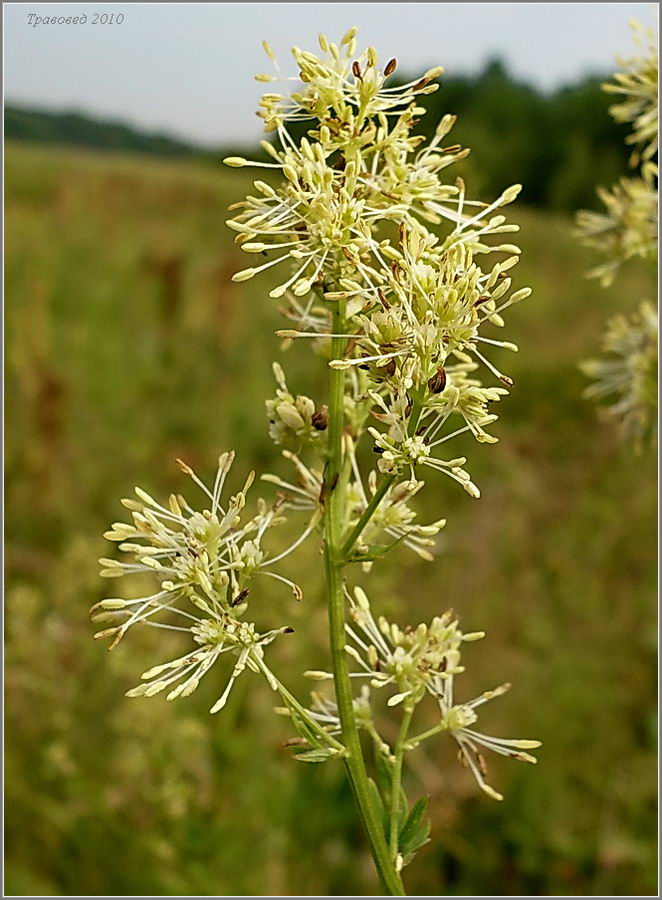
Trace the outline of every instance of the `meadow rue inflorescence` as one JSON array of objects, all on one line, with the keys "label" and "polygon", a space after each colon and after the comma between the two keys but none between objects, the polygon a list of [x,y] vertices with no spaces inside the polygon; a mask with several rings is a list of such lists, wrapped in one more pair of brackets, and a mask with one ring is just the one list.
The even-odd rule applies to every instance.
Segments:
[{"label": "meadow rue inflorescence", "polygon": [[[277,489],[275,504],[259,501],[252,517],[245,512],[249,483],[225,504],[220,499],[233,455],[223,454],[213,488],[208,489],[186,464],[181,466],[204,491],[207,507],[198,513],[177,495],[164,507],[137,488],[139,501],[124,501],[133,513],[133,525],[116,524],[107,535],[136,561],[103,560],[104,575],[152,574],[159,590],[137,600],[109,599],[96,606],[93,618],[114,620],[102,633],[117,643],[132,624],[142,623],[187,633],[196,646],[183,656],[148,670],[129,696],[149,696],[168,689],[167,699],[189,695],[222,653],[231,653],[235,665],[213,712],[225,704],[234,681],[245,668],[262,674],[284,703],[276,710],[288,716],[298,736],[288,741],[298,760],[317,763],[343,758],[382,884],[389,894],[404,894],[400,873],[428,838],[424,797],[410,807],[401,783],[404,756],[434,734],[450,732],[483,791],[501,798],[484,780],[485,764],[478,747],[534,762],[524,751],[539,743],[492,738],[475,731],[476,707],[505,691],[503,686],[461,705],[453,700],[453,679],[462,672],[461,647],[483,633],[462,633],[451,611],[415,628],[401,628],[373,616],[365,592],[346,588],[346,567],[358,563],[365,572],[400,544],[430,562],[445,519],[419,524],[413,503],[426,486],[420,474],[441,472],[476,499],[481,495],[466,469],[467,459],[443,446],[463,434],[482,444],[494,443],[495,406],[514,384],[492,357],[517,345],[493,336],[505,325],[504,312],[530,295],[530,288],[513,289],[512,274],[521,250],[506,237],[519,229],[501,211],[518,196],[520,185],[509,186],[490,204],[469,197],[462,177],[446,179],[445,170],[469,152],[446,140],[456,117],[444,114],[429,142],[413,132],[424,109],[418,102],[438,89],[439,67],[405,84],[393,83],[396,59],[380,64],[374,47],[357,54],[355,27],[337,44],[319,36],[321,55],[293,48],[297,75],[284,77],[268,44],[263,45],[276,73],[256,77],[271,88],[260,100],[259,113],[272,140],[262,142],[263,159],[226,158],[230,168],[258,167],[265,172],[228,222],[239,248],[259,261],[232,276],[240,284],[264,272],[274,281],[268,295],[279,302],[289,327],[278,332],[285,349],[301,341],[316,352],[328,375],[329,391],[324,403],[296,391],[280,364],[274,363],[276,394],[265,402],[269,432],[294,474],[264,474],[261,479]],[[271,568],[314,534],[321,538],[327,588],[332,672],[310,671],[309,677],[334,680],[335,697],[315,693],[310,708],[303,706],[265,664],[264,647],[290,627],[278,626],[263,632],[245,615],[268,578],[286,583],[299,599],[299,587]],[[261,544],[286,513],[303,514],[305,526],[285,550],[269,555]],[[396,740],[384,741],[369,686],[389,690],[387,706],[402,717]],[[413,715],[426,696],[437,702],[437,726],[415,737],[410,736]],[[368,776],[358,729],[370,737],[376,751],[376,781]]]},{"label": "meadow rue inflorescence", "polygon": [[264,662],[264,647],[280,634],[292,631],[287,625],[260,634],[255,625],[244,620],[253,579],[262,575],[286,583],[299,599],[302,591],[294,582],[269,570],[271,562],[260,545],[266,532],[283,521],[276,505],[270,507],[261,499],[253,516],[245,516],[246,496],[255,476],[251,472],[242,489],[225,503],[222,499],[224,485],[234,459],[234,453],[221,454],[213,487],[209,489],[188,465],[178,460],[181,469],[202,489],[208,504],[198,512],[180,495],[171,495],[164,506],[140,488],[134,489],[138,499],[124,499],[122,504],[132,512],[132,524],[116,522],[104,537],[119,544],[119,549],[130,556],[131,563],[111,558],[100,559],[103,577],[112,578],[135,574],[151,575],[159,589],[135,599],[111,598],[98,602],[92,610],[93,621],[113,622],[95,634],[96,638],[112,637],[112,650],[131,627],[141,624],[188,634],[197,647],[184,656],[152,668],[143,674],[144,683],[128,692],[127,697],[152,696],[170,687],[167,700],[190,695],[221,655],[228,653],[237,658],[226,689],[210,711],[215,712],[224,706],[235,678],[247,668],[265,675],[273,688],[277,683]]},{"label": "meadow rue inflorescence", "polygon": [[634,147],[632,161],[635,166],[641,160],[646,161],[655,157],[658,150],[658,51],[653,30],[645,28],[635,21],[631,21],[631,26],[635,42],[641,47],[641,54],[630,58],[617,58],[620,69],[614,76],[614,81],[603,86],[605,91],[620,97],[619,102],[611,106],[609,111],[617,122],[632,124],[632,132],[625,141]]},{"label": "meadow rue inflorescence", "polygon": [[[512,243],[489,243],[490,238],[519,230],[499,212],[519,194],[520,185],[511,186],[490,204],[468,199],[462,178],[445,184],[441,176],[447,167],[467,155],[458,145],[441,146],[456,119],[444,115],[427,147],[412,131],[421,112],[416,97],[437,89],[441,69],[430,70],[420,79],[405,86],[383,87],[397,66],[393,60],[380,70],[374,48],[355,56],[355,32],[351,29],[338,46],[320,38],[322,56],[293,49],[304,90],[288,95],[268,93],[261,104],[268,130],[276,132],[278,144],[263,143],[271,161],[252,163],[236,156],[225,160],[228,165],[280,168],[285,178],[278,186],[255,180],[255,193],[233,207],[239,212],[227,224],[237,232],[237,245],[250,254],[276,254],[260,265],[239,271],[233,279],[242,282],[274,266],[287,265],[287,274],[269,294],[287,301],[286,313],[299,327],[278,332],[287,340],[306,339],[325,345],[334,335],[331,324],[333,306],[343,306],[345,353],[328,361],[331,368],[360,371],[355,392],[363,421],[352,423],[358,438],[364,430],[366,413],[386,429],[370,428],[381,472],[414,480],[414,470],[421,465],[446,473],[475,498],[480,493],[464,469],[465,458],[440,459],[434,449],[465,430],[483,443],[497,440],[486,430],[497,418],[490,408],[513,383],[488,357],[494,348],[517,350],[516,345],[484,334],[488,327],[503,328],[502,312],[529,295],[529,288],[511,291],[511,271],[521,251]],[[312,434],[301,409],[294,409],[291,399],[283,410],[298,433]],[[297,146],[286,127],[292,121],[311,122],[310,130]],[[498,383],[487,388],[470,375],[483,365]],[[269,403],[273,434],[283,433],[276,406]],[[462,417],[464,427],[442,430],[448,419]],[[428,229],[445,223],[450,226],[444,237]],[[498,260],[484,269],[478,262],[494,253]],[[279,70],[269,80],[286,82]]]},{"label": "meadow rue inflorescence", "polygon": [[[632,130],[626,141],[634,146],[630,164],[641,168],[636,177],[622,179],[609,189],[598,188],[598,194],[605,207],[604,213],[582,210],[576,215],[579,232],[585,244],[599,250],[607,259],[588,273],[589,277],[597,277],[605,287],[611,285],[624,262],[636,257],[653,262],[657,260],[658,234],[658,169],[655,160],[658,148],[658,55],[653,33],[632,22],[635,39],[642,49],[641,56],[618,60],[622,70],[616,73],[613,82],[604,85],[605,91],[625,98],[609,109],[616,122],[632,123]],[[655,433],[657,414],[657,361],[658,313],[650,302],[642,301],[637,314],[616,317],[609,322],[603,341],[603,350],[610,355],[602,360],[595,359],[584,362],[579,368],[596,382],[585,390],[585,397],[600,399],[614,395],[619,398],[606,412],[620,423],[622,434],[641,450],[646,435]]]},{"label": "meadow rue inflorescence", "polygon": [[[424,488],[424,482],[413,480],[392,485],[380,499],[357,542],[359,554],[363,553],[363,567],[368,572],[371,566],[370,547],[381,545],[383,551],[400,542],[425,560],[432,560],[433,556],[429,548],[435,547],[433,538],[445,525],[447,520],[441,519],[426,525],[415,522],[416,513],[409,505],[409,501]],[[281,490],[282,508],[310,512],[312,516],[309,527],[317,526],[324,490],[322,469],[309,469],[299,457],[288,451],[283,451],[283,456],[293,463],[295,469],[294,484],[270,473],[263,475],[262,480],[277,485]],[[353,440],[347,435],[345,444],[351,468],[347,483],[346,500],[347,526],[354,527],[360,521],[377,493],[377,472],[373,469],[368,474],[366,490],[357,462]]]},{"label": "meadow rue inflorescence", "polygon": [[657,404],[658,315],[651,303],[642,302],[638,311],[629,317],[619,315],[610,320],[603,338],[604,357],[584,361],[580,366],[583,373],[595,381],[585,390],[585,396],[601,400],[611,398],[614,402],[605,408],[606,414],[618,422],[624,437],[640,449],[654,427]]},{"label": "meadow rue inflorescence", "polygon": [[[511,685],[504,684],[460,705],[454,702],[454,679],[465,671],[462,662],[462,644],[484,638],[484,632],[463,633],[453,611],[449,610],[434,618],[430,624],[421,623],[415,628],[401,628],[382,617],[374,618],[367,595],[360,587],[355,587],[353,596],[348,594],[352,623],[346,626],[349,641],[344,649],[358,667],[349,677],[364,679],[374,688],[386,688],[391,690],[387,703],[391,707],[400,705],[412,709],[429,693],[438,703],[440,714],[438,726],[407,740],[404,750],[412,750],[434,735],[447,732],[458,742],[461,761],[471,769],[479,785],[489,796],[499,800],[504,798],[485,782],[486,765],[478,746],[506,756],[532,763],[537,759],[523,751],[540,747],[540,741],[496,738],[481,733],[470,727],[477,721],[476,709],[486,702],[505,693]],[[370,729],[369,694],[363,694],[362,728]],[[333,677],[330,673],[312,670],[307,676],[320,680]],[[389,746],[379,739],[383,752],[390,753]]]},{"label": "meadow rue inflorescence", "polygon": [[603,286],[607,287],[611,285],[624,262],[634,258],[655,260],[657,253],[657,169],[653,162],[644,163],[639,177],[621,179],[609,189],[598,187],[597,193],[605,208],[604,212],[582,210],[577,213],[577,221],[583,242],[601,253],[607,258],[588,273],[589,277],[598,278]]}]

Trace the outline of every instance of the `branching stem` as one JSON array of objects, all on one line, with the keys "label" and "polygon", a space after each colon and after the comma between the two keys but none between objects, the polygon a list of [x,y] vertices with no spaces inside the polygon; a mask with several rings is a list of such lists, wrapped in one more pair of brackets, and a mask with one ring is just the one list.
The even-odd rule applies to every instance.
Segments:
[{"label": "branching stem", "polygon": [[361,516],[343,545],[342,550],[342,554],[343,558],[348,559],[357,541],[384,497],[395,480],[395,475],[389,475],[383,479]]},{"label": "branching stem", "polygon": [[398,850],[400,795],[403,759],[406,746],[406,741],[415,707],[413,704],[405,707],[395,747],[395,759],[393,767],[391,787],[391,798],[389,844],[392,859],[394,863],[397,857]]},{"label": "branching stem", "polygon": [[[389,895],[404,895],[404,889],[390,857],[380,814],[372,802],[366,768],[353,706],[353,700],[346,653],[345,604],[343,573],[342,536],[345,511],[345,486],[341,474],[343,468],[342,449],[342,435],[344,423],[344,403],[345,377],[344,372],[330,369],[330,377],[328,434],[329,448],[325,479],[325,567],[327,590],[331,654],[337,705],[343,741],[348,753],[345,762],[359,812],[369,840],[372,855],[383,886]],[[332,331],[337,334],[344,333],[344,306],[339,302],[334,308]],[[345,338],[332,338],[332,358],[342,358],[345,346]]]},{"label": "branching stem", "polygon": [[[348,561],[354,546],[390,488],[396,479],[396,475],[389,475],[383,478],[379,486],[344,543],[342,547],[342,559]],[[414,434],[419,422],[422,411],[422,405],[420,400],[417,396],[413,401],[409,419],[408,432],[410,436]]]}]

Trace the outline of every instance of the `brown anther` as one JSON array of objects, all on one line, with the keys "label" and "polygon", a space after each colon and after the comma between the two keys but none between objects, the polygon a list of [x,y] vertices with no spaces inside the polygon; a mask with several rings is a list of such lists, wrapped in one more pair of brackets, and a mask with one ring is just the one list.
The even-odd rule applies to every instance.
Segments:
[{"label": "brown anther", "polygon": [[352,72],[356,79],[362,80],[362,75],[360,66],[357,60],[352,63]]},{"label": "brown anther", "polygon": [[447,382],[447,378],[445,370],[443,366],[439,366],[436,372],[427,382],[427,387],[432,394],[439,394],[444,390]]},{"label": "brown anther", "polygon": [[426,78],[422,78],[412,87],[412,91],[416,91],[423,88],[429,84],[430,79]]},{"label": "brown anther", "polygon": [[387,310],[391,308],[382,289],[378,287],[377,292],[379,299],[383,306]]},{"label": "brown anther", "polygon": [[328,425],[328,408],[325,406],[313,414],[311,421],[314,428],[318,431],[325,431]]},{"label": "brown anther", "polygon": [[249,593],[249,589],[244,589],[233,599],[231,603],[231,607],[236,607],[247,597]]},{"label": "brown anther", "polygon": [[384,374],[388,377],[393,377],[396,372],[396,363],[394,358],[391,358],[387,364],[383,369]]},{"label": "brown anther", "polygon": [[389,77],[396,70],[397,66],[397,60],[393,57],[386,65],[384,69],[384,76]]}]

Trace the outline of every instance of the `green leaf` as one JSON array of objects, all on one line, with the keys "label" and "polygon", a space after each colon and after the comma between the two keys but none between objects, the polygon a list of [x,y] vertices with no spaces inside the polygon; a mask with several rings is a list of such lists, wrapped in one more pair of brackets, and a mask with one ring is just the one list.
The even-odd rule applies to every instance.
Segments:
[{"label": "green leaf", "polygon": [[388,818],[382,797],[376,783],[372,778],[368,778],[368,785],[371,803],[381,819],[385,836],[387,836],[388,826]]},{"label": "green leaf", "polygon": [[430,826],[429,822],[423,818],[426,812],[429,798],[424,796],[415,803],[399,833],[398,848],[406,863],[410,861],[416,851],[429,840]]},{"label": "green leaf", "polygon": [[381,793],[386,799],[389,806],[390,804],[390,795],[392,779],[392,768],[393,764],[390,757],[382,753],[377,753],[375,759],[377,774],[377,784]]},{"label": "green leaf", "polygon": [[400,790],[398,810],[398,830],[402,829],[405,825],[408,818],[408,800],[404,790],[401,786]]}]

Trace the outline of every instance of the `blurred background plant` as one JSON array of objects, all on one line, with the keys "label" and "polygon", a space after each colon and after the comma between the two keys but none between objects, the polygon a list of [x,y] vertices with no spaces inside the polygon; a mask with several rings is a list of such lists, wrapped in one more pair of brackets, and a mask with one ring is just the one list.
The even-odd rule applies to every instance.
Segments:
[{"label": "blurred background plant", "polygon": [[[222,718],[206,719],[216,686],[203,684],[185,705],[123,700],[121,686],[132,687],[141,634],[106,658],[90,639],[89,605],[103,596],[95,559],[107,550],[100,535],[137,479],[152,472],[148,491],[164,493],[178,480],[175,456],[209,471],[222,448],[235,446],[247,466],[273,471],[278,455],[254,409],[272,389],[273,331],[280,325],[276,304],[264,302],[270,283],[232,284],[229,276],[243,264],[223,223],[229,201],[242,193],[241,176],[192,151],[173,156],[138,155],[111,138],[92,149],[75,148],[75,130],[65,128],[48,145],[23,133],[6,147],[7,303],[7,586],[6,889],[9,894],[362,894],[373,885],[371,867],[340,767],[294,767],[283,745],[291,730],[272,715],[273,698],[247,677],[238,681]],[[495,777],[507,799],[497,806],[477,794],[470,773],[458,778],[451,750],[441,741],[411,755],[417,791],[429,794],[434,840],[420,852],[408,886],[412,894],[650,894],[656,891],[655,640],[655,464],[621,452],[612,428],[592,422],[576,363],[624,297],[653,296],[656,273],[635,258],[606,289],[582,277],[594,257],[573,238],[567,211],[592,202],[594,181],[610,182],[625,166],[624,130],[611,121],[597,79],[545,98],[494,63],[477,79],[445,79],[421,130],[444,110],[460,114],[456,139],[471,146],[482,171],[474,171],[472,157],[459,164],[481,192],[497,192],[516,175],[532,192],[512,217],[522,225],[520,279],[534,288],[535,300],[511,315],[513,338],[528,350],[509,361],[513,379],[526,387],[507,398],[508,440],[473,454],[473,473],[484,491],[479,510],[440,478],[420,517],[448,516],[433,584],[424,562],[403,553],[382,565],[380,595],[393,598],[387,617],[411,596],[422,619],[454,604],[468,628],[476,620],[490,635],[481,650],[482,671],[467,673],[467,697],[492,686],[494,672],[508,672],[517,688],[485,727],[540,737],[546,750],[535,774],[494,761]],[[273,597],[308,641],[273,645],[273,662],[292,671],[323,667],[324,605]],[[304,350],[290,350],[287,375],[312,377]],[[320,570],[311,545],[308,585]],[[308,659],[292,659],[294,647],[309,647]],[[590,138],[576,123],[595,122]]]},{"label": "blurred background plant", "polygon": [[[589,271],[588,276],[598,278],[605,287],[611,285],[624,263],[636,257],[656,264],[658,255],[658,51],[654,43],[654,33],[632,23],[633,35],[640,49],[639,55],[619,61],[619,70],[603,88],[607,93],[618,96],[619,101],[608,110],[616,122],[629,124],[631,129],[626,139],[627,144],[634,147],[630,157],[630,166],[640,169],[634,177],[621,179],[609,189],[598,188],[598,195],[606,210],[600,213],[584,210],[577,214],[578,230],[587,246],[597,249],[607,260]],[[586,397],[611,402],[601,411],[619,424],[622,435],[640,452],[646,440],[657,434],[658,311],[651,301],[640,301],[639,310],[629,315],[620,314],[608,322],[602,341],[604,357],[587,360],[579,367],[594,382],[583,391]]]}]

